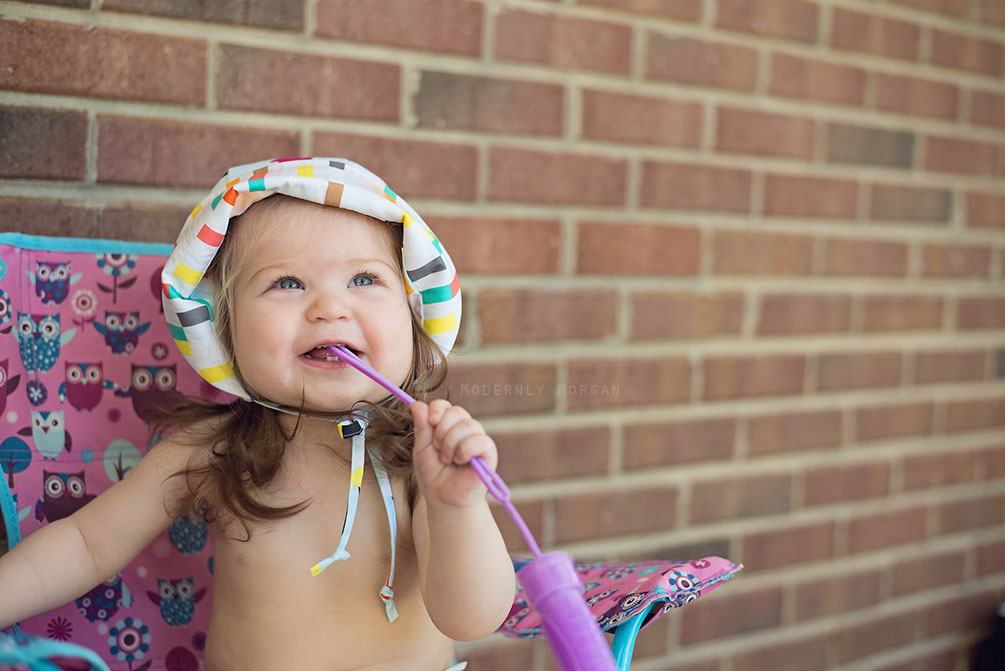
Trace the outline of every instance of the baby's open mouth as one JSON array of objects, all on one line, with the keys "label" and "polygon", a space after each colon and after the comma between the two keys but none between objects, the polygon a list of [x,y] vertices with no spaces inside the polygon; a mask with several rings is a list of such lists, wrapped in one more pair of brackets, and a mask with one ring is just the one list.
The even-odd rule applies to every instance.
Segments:
[{"label": "baby's open mouth", "polygon": [[[321,360],[335,361],[339,360],[338,357],[331,353],[328,349],[328,345],[321,345],[304,354],[303,356],[314,359]],[[361,352],[343,343],[332,343],[332,345],[340,345],[346,348],[353,354],[360,358]]]}]

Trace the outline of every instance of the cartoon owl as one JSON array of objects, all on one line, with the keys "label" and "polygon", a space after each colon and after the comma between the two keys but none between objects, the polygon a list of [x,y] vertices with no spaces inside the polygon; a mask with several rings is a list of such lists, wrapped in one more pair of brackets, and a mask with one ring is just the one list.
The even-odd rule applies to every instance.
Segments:
[{"label": "cartoon owl", "polygon": [[15,392],[20,380],[20,375],[16,375],[12,377],[8,378],[8,369],[9,359],[0,360],[0,413],[3,413],[6,408],[7,401],[7,397]]},{"label": "cartoon owl", "polygon": [[168,528],[168,532],[171,543],[177,550],[183,554],[196,553],[201,551],[206,544],[208,533],[207,524],[196,515],[189,513],[174,521]]},{"label": "cartoon owl", "polygon": [[35,510],[36,520],[40,523],[44,520],[51,522],[67,517],[75,512],[95,497],[91,494],[87,494],[84,472],[74,473],[57,473],[43,470],[43,498],[36,503]]},{"label": "cartoon owl", "polygon": [[150,326],[150,322],[141,325],[139,312],[106,311],[104,323],[94,322],[94,328],[104,336],[106,344],[113,354],[127,354],[134,351],[138,343],[139,336],[146,332]]},{"label": "cartoon owl", "polygon": [[180,626],[188,624],[193,617],[195,604],[203,598],[206,592],[205,588],[195,592],[192,577],[172,581],[158,578],[159,593],[148,591],[147,593],[152,602],[159,605],[162,617],[170,626]]},{"label": "cartoon owl", "polygon": [[176,369],[176,363],[164,366],[144,366],[131,364],[131,388],[124,393],[116,394],[120,396],[131,396],[134,410],[139,417],[149,423],[152,419],[151,411],[160,408],[170,407],[176,404],[179,395],[175,388],[177,380]]},{"label": "cartoon owl", "polygon": [[44,459],[50,459],[54,460],[65,450],[70,453],[72,446],[72,440],[70,434],[65,430],[64,411],[39,411],[31,410],[32,423],[30,427],[25,427],[17,431],[19,435],[31,435],[37,449]]},{"label": "cartoon owl", "polygon": [[46,315],[19,313],[17,327],[14,332],[19,345],[20,355],[27,372],[45,372],[51,369],[58,359],[61,347],[69,343],[75,334],[76,328],[61,333],[60,314]]},{"label": "cartoon owl", "polygon": [[61,402],[69,401],[72,406],[78,411],[83,410],[92,411],[98,404],[102,397],[104,389],[113,389],[117,386],[113,382],[104,379],[103,363],[74,363],[66,362],[65,381],[60,385],[58,393]]},{"label": "cartoon owl", "polygon": [[27,271],[29,282],[35,286],[36,294],[44,305],[58,305],[66,299],[69,287],[78,282],[81,276],[80,272],[74,276],[70,276],[70,262],[52,264],[47,262],[37,261],[35,272]]},{"label": "cartoon owl", "polygon": [[129,608],[132,604],[132,597],[128,588],[122,581],[121,574],[116,574],[76,600],[76,605],[81,614],[90,622],[108,621],[118,612],[119,608]]}]

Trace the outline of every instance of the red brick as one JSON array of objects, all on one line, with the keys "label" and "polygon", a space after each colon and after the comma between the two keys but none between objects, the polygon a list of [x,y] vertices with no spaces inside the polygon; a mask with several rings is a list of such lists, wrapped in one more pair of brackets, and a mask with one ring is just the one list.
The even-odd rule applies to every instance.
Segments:
[{"label": "red brick", "polygon": [[709,419],[656,423],[628,424],[623,428],[623,466],[627,469],[648,469],[661,466],[729,459],[733,454],[736,432],[736,420],[731,418],[714,418]]},{"label": "red brick", "polygon": [[602,425],[593,427],[493,434],[499,454],[505,456],[500,461],[498,472],[508,484],[525,482],[605,474],[609,468],[610,437],[608,428]]},{"label": "red brick", "polygon": [[564,92],[560,85],[483,77],[442,72],[422,71],[419,89],[414,98],[415,110],[419,127],[426,128],[556,136],[561,135],[563,127]]},{"label": "red brick", "polygon": [[296,132],[135,118],[98,116],[98,181],[122,184],[143,184],[163,186],[210,188],[229,166],[244,164],[270,156],[296,156],[299,152],[299,138]]},{"label": "red brick", "polygon": [[989,193],[968,192],[966,203],[967,215],[966,219],[968,227],[981,228],[1005,228],[1005,195]]},{"label": "red brick", "polygon": [[724,29],[741,31],[765,36],[783,38],[806,43],[816,42],[818,10],[816,4],[800,0],[719,0],[716,17],[716,27]]},{"label": "red brick", "polygon": [[482,22],[484,10],[481,3],[464,0],[414,0],[405,13],[394,0],[368,0],[362,3],[351,0],[320,0],[317,9],[317,35],[338,40],[387,45],[406,48],[471,56],[481,55]]},{"label": "red brick", "polygon": [[611,74],[628,75],[631,58],[631,28],[627,25],[519,10],[503,10],[496,19],[495,57],[500,60],[539,63],[561,69],[590,71]]},{"label": "red brick", "polygon": [[904,647],[917,639],[918,621],[920,615],[912,611],[862,622],[861,620],[839,632],[837,649],[838,661],[843,664],[887,650]]},{"label": "red brick", "polygon": [[893,0],[898,4],[909,6],[928,11],[954,16],[965,16],[967,10],[968,0]]},{"label": "red brick", "polygon": [[848,535],[848,550],[854,554],[875,551],[921,541],[926,537],[926,512],[923,506],[899,510],[886,510],[853,518],[849,523]]},{"label": "red brick", "polygon": [[927,143],[925,168],[933,171],[994,176],[997,171],[1000,153],[998,146],[989,143],[942,137],[927,137]]},{"label": "red brick", "polygon": [[998,526],[1005,522],[1005,498],[1001,495],[990,496],[947,502],[934,506],[937,534],[950,534]]},{"label": "red brick", "polygon": [[886,497],[890,490],[890,465],[884,462],[827,466],[808,469],[804,476],[802,497],[804,506],[808,507]]},{"label": "red brick", "polygon": [[[543,412],[552,410],[555,406],[555,400],[557,373],[555,363],[455,364],[450,367],[447,383],[447,390],[451,402],[462,405],[474,416]],[[519,394],[515,392],[520,387],[527,393]],[[505,392],[508,384],[510,388],[510,393]]]},{"label": "red brick", "polygon": [[957,451],[907,457],[904,461],[903,485],[905,490],[912,490],[953,485],[972,482],[974,478],[975,468],[973,452],[958,450]]},{"label": "red brick", "polygon": [[568,384],[557,391],[567,396],[567,405],[570,410],[580,410],[592,408],[628,407],[661,404],[686,403],[691,397],[691,364],[685,357],[666,357],[661,358],[613,359],[572,359],[568,365]]},{"label": "red brick", "polygon": [[400,67],[391,64],[223,44],[219,48],[217,98],[221,108],[310,116],[395,122],[399,120]]},{"label": "red brick", "polygon": [[[559,270],[559,251],[561,236],[561,227],[557,220],[513,219],[482,217],[473,212],[470,217],[425,216],[427,222],[448,249],[458,271],[462,275],[479,273],[524,275],[545,274],[556,274]],[[508,250],[500,255],[499,250]]]},{"label": "red brick", "polygon": [[986,450],[984,455],[985,463],[985,479],[990,480],[1005,478],[1005,444],[1003,446]]},{"label": "red brick", "polygon": [[845,295],[809,294],[766,294],[761,297],[760,310],[757,326],[757,335],[789,335],[813,333],[835,333],[848,332],[850,324],[851,297]]},{"label": "red brick", "polygon": [[962,583],[965,577],[966,553],[961,551],[949,551],[936,554],[922,554],[896,562],[892,569],[892,590],[894,595],[923,591],[942,586]]},{"label": "red brick", "polygon": [[845,163],[908,169],[913,166],[914,158],[915,134],[908,131],[898,131],[836,123],[827,123],[827,159],[832,162]]},{"label": "red brick", "polygon": [[578,4],[608,8],[631,13],[689,21],[698,21],[702,15],[702,0],[581,0]]},{"label": "red brick", "polygon": [[948,421],[947,430],[951,432],[976,430],[997,427],[1005,425],[1005,399],[993,399],[978,399],[962,401],[955,401],[947,403]]},{"label": "red brick", "polygon": [[576,272],[580,274],[647,275],[670,276],[693,276],[697,274],[700,257],[700,233],[697,229],[649,224],[626,224],[591,222],[581,222],[578,227]]},{"label": "red brick", "polygon": [[1002,76],[1003,55],[1005,55],[1005,48],[997,42],[933,28],[930,60],[932,64],[998,77]]},{"label": "red brick", "polygon": [[98,219],[97,238],[146,242],[172,243],[176,241],[179,233],[191,210],[189,206],[174,206],[135,202],[127,203],[109,203],[99,210]]},{"label": "red brick", "polygon": [[614,291],[583,289],[557,290],[508,288],[482,290],[478,295],[479,321],[483,344],[548,342],[572,340],[595,340],[612,336],[616,330],[616,295]]},{"label": "red brick", "polygon": [[806,358],[801,355],[762,355],[745,357],[733,356],[709,356],[704,363],[704,376],[705,380],[704,399],[708,401],[753,397],[790,395],[803,393]]},{"label": "red brick", "polygon": [[982,577],[993,574],[1005,572],[1005,540],[983,542],[978,549],[977,572],[978,576]]},{"label": "red brick", "polygon": [[703,293],[687,291],[670,292],[652,291],[642,291],[631,294],[631,308],[630,341],[661,339],[692,339],[739,335],[743,313],[743,293],[736,291],[726,291]]},{"label": "red brick", "polygon": [[872,220],[902,221],[909,223],[931,223],[946,224],[952,219],[952,193],[947,189],[936,189],[883,184],[876,184],[871,187],[871,195],[870,216]]},{"label": "red brick", "polygon": [[885,664],[875,667],[877,671],[956,671],[957,653],[955,649],[932,652],[926,652],[920,655],[915,655],[913,659],[890,664]]},{"label": "red brick", "polygon": [[914,370],[915,383],[934,383],[976,381],[985,380],[988,354],[985,350],[958,350],[956,351],[937,351],[919,352],[915,355]]},{"label": "red brick", "polygon": [[[523,551],[529,555],[529,549],[520,531],[505,508],[493,501],[490,505],[490,509],[507,547],[511,551]],[[538,501],[521,501],[513,503],[535,539],[541,543],[545,542],[543,532],[544,502]]]},{"label": "red brick", "polygon": [[833,219],[852,220],[856,219],[856,208],[858,184],[853,181],[788,175],[768,174],[765,179],[765,195],[764,210],[766,215],[771,216],[827,218]]},{"label": "red brick", "polygon": [[907,76],[878,73],[876,77],[876,107],[881,110],[916,116],[950,120],[956,119],[958,113],[960,96],[959,88],[955,85]]},{"label": "red brick", "polygon": [[902,358],[900,352],[857,352],[849,353],[821,354],[819,358],[818,387],[821,391],[838,391],[851,389],[893,387],[900,386],[902,375]]},{"label": "red brick", "polygon": [[777,628],[781,626],[782,610],[782,595],[780,587],[774,586],[739,592],[734,589],[731,600],[718,594],[691,604],[681,614],[681,643],[686,645],[708,640],[721,638],[746,632]]},{"label": "red brick", "polygon": [[829,239],[826,243],[826,254],[825,265],[826,273],[830,275],[855,276],[904,277],[907,271],[907,245],[903,243],[869,240],[839,239]]},{"label": "red brick", "polygon": [[986,588],[984,591],[954,597],[948,600],[933,601],[926,610],[926,634],[933,637],[952,632],[973,632],[979,627],[985,627],[996,611],[1001,601],[1000,594]]},{"label": "red brick", "polygon": [[867,332],[878,332],[936,330],[942,327],[943,299],[938,296],[910,295],[869,295],[864,298],[862,309],[862,329]]},{"label": "red brick", "polygon": [[718,110],[717,121],[716,150],[720,152],[728,152],[810,160],[813,154],[815,124],[812,119],[782,115],[751,110],[721,106]]},{"label": "red brick", "polygon": [[645,160],[642,164],[642,180],[640,203],[642,207],[677,210],[698,210],[746,213],[750,212],[751,184],[751,172],[747,170],[692,164],[672,163],[660,161]]},{"label": "red brick", "polygon": [[674,528],[678,501],[678,491],[671,487],[653,487],[649,488],[635,488],[629,491],[609,491],[565,496],[555,501],[555,526],[556,542],[562,543],[648,532],[664,531]]},{"label": "red brick", "polygon": [[859,68],[831,63],[780,53],[773,53],[771,60],[771,71],[770,92],[777,96],[840,105],[861,107],[863,105],[866,77],[865,71]]},{"label": "red brick", "polygon": [[43,235],[59,237],[81,237],[98,238],[97,231],[98,209],[77,202],[30,198],[0,197],[0,210],[3,214],[3,223],[4,229],[32,235]]},{"label": "red brick", "polygon": [[812,274],[814,241],[812,237],[790,234],[758,233],[734,230],[728,231],[713,231],[713,249],[712,270],[715,274],[730,275],[805,276]]},{"label": "red brick", "polygon": [[[101,11],[118,11],[170,17],[184,20],[254,26],[275,30],[302,30],[304,22],[304,4],[298,0],[240,0],[236,2],[229,0],[211,0],[195,3],[170,0],[102,0]],[[89,3],[84,0],[78,6],[88,7]]]},{"label": "red brick", "polygon": [[488,190],[488,200],[531,203],[609,206],[624,205],[627,180],[627,161],[623,159],[612,159],[593,155],[561,154],[540,151],[494,147],[490,150],[489,159],[490,172]]},{"label": "red brick", "polygon": [[119,99],[202,106],[205,102],[205,83],[207,75],[207,49],[205,41],[124,31],[99,27],[53,23],[28,19],[19,21],[0,20],[0,89],[107,99]]},{"label": "red brick", "polygon": [[888,438],[898,438],[902,436],[927,435],[932,432],[933,426],[934,404],[930,402],[898,405],[874,406],[859,408],[856,412],[856,440],[861,441],[881,440]]},{"label": "red brick", "polygon": [[12,107],[0,106],[0,177],[38,179],[83,180],[85,176],[88,123],[87,114],[81,111],[55,110],[33,107]]},{"label": "red brick", "polygon": [[667,99],[587,89],[583,91],[582,137],[586,139],[621,143],[694,148],[700,147],[703,122],[703,110],[700,103],[676,101]]},{"label": "red brick", "polygon": [[813,618],[853,611],[875,606],[879,603],[881,591],[881,572],[875,568],[842,575],[832,575],[799,583],[794,586],[794,620],[801,622]]},{"label": "red brick", "polygon": [[820,522],[791,527],[751,533],[744,536],[742,562],[745,566],[745,572],[756,572],[828,559],[834,557],[834,522]]},{"label": "red brick", "polygon": [[841,49],[869,53],[898,59],[917,60],[919,52],[920,30],[917,24],[907,22],[840,8],[834,9],[831,45]]},{"label": "red brick", "polygon": [[974,123],[982,125],[995,126],[1005,129],[1005,95],[987,91],[973,90],[971,94],[970,109],[970,120]]},{"label": "red brick", "polygon": [[395,191],[408,199],[422,197],[464,201],[474,200],[477,187],[477,149],[470,145],[333,133],[315,132],[313,140],[313,154],[318,155],[343,156],[353,158],[381,176]]},{"label": "red brick", "polygon": [[733,671],[822,671],[827,668],[827,654],[828,636],[824,635],[792,641],[788,637],[783,641],[774,641],[769,645],[751,649],[751,646],[743,646],[743,651],[733,658]]},{"label": "red brick", "polygon": [[995,329],[1005,326],[1005,297],[994,296],[980,297],[959,297],[957,304],[957,328],[964,330]]},{"label": "red brick", "polygon": [[737,654],[733,659],[733,671],[763,671],[767,669],[774,671],[822,671],[827,668],[827,651],[828,637],[824,635],[792,641],[787,638],[783,641],[774,641],[769,645],[750,649],[750,646],[743,646],[743,652]]},{"label": "red brick", "polygon": [[754,417],[748,420],[748,446],[751,456],[767,455],[783,452],[802,451],[839,446],[842,442],[842,416],[840,411],[834,410],[813,411]]},{"label": "red brick", "polygon": [[652,80],[725,89],[733,91],[753,91],[757,81],[758,53],[753,49],[726,43],[711,42],[678,36],[671,36],[649,33],[646,69],[646,78]]},{"label": "red brick", "polygon": [[744,477],[723,479],[693,483],[690,504],[690,524],[693,526],[730,519],[741,519],[786,513],[792,509],[792,477],[786,474],[781,475],[752,475]]},{"label": "red brick", "polygon": [[978,14],[985,22],[995,24],[1001,26],[1005,26],[1005,7],[997,0],[978,0],[978,5],[979,9]]}]

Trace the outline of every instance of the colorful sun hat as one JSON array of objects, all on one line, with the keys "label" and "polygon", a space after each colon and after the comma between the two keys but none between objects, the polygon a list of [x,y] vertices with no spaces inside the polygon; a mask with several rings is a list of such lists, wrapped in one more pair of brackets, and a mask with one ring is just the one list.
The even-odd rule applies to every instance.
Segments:
[{"label": "colorful sun hat", "polygon": [[216,332],[212,281],[204,276],[226,235],[230,221],[258,201],[278,193],[324,205],[351,210],[380,220],[403,224],[402,253],[405,285],[410,304],[426,330],[446,356],[457,338],[461,314],[461,296],[455,267],[444,247],[413,208],[386,185],[383,180],[359,164],[343,158],[317,158],[270,159],[231,168],[188,217],[162,273],[163,306],[173,339],[188,362],[214,387],[250,401],[250,396],[235,376],[233,363]]}]

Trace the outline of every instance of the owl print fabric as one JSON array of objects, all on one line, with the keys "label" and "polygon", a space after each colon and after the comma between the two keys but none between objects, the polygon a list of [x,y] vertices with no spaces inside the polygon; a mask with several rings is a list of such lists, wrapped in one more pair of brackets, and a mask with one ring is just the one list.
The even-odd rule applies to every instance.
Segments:
[{"label": "owl print fabric", "polygon": [[[178,353],[161,311],[160,274],[171,246],[45,238],[0,233],[0,427],[0,476],[13,494],[20,533],[23,537],[54,521],[68,516],[127,474],[148,450],[151,411],[173,402],[179,392],[224,400],[226,396],[203,381]],[[21,623],[24,633],[57,642],[78,644],[97,652],[114,671],[198,671],[208,624],[213,554],[207,527],[200,519],[189,515],[176,521],[123,571],[66,606]]]}]

